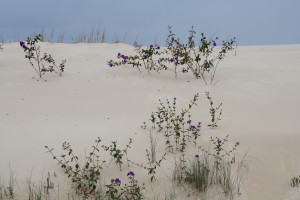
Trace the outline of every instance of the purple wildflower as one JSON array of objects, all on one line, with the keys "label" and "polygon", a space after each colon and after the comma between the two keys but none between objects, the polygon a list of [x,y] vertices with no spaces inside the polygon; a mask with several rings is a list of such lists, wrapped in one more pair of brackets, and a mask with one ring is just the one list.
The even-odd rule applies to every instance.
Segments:
[{"label": "purple wildflower", "polygon": [[127,173],[127,176],[135,176],[135,173],[132,171],[131,171]]},{"label": "purple wildflower", "polygon": [[26,47],[25,42],[21,41],[20,40],[20,45],[23,49],[27,49],[27,45]]},{"label": "purple wildflower", "polygon": [[223,142],[218,138],[217,139],[217,143],[220,144]]},{"label": "purple wildflower", "polygon": [[119,54],[118,52],[117,58],[120,58],[121,56],[120,52]]},{"label": "purple wildflower", "polygon": [[150,48],[153,48],[153,45],[150,45]]},{"label": "purple wildflower", "polygon": [[177,98],[175,97],[174,96],[173,101],[176,101]]},{"label": "purple wildflower", "polygon": [[197,154],[194,156],[197,158],[199,158],[199,155]]},{"label": "purple wildflower", "polygon": [[174,62],[174,59],[172,58],[171,57],[170,62]]},{"label": "purple wildflower", "polygon": [[187,123],[190,124],[191,122],[191,120],[188,120]]},{"label": "purple wildflower", "polygon": [[196,130],[196,126],[192,125],[191,124],[190,129],[191,131]]},{"label": "purple wildflower", "polygon": [[121,184],[121,180],[118,178],[116,178],[115,181],[115,183],[120,184]]},{"label": "purple wildflower", "polygon": [[143,59],[147,59],[149,57],[147,56],[143,56]]},{"label": "purple wildflower", "polygon": [[155,48],[159,50],[160,48],[160,46],[158,46]]},{"label": "purple wildflower", "polygon": [[111,59],[108,63],[109,66],[112,67],[114,66],[113,61]]},{"label": "purple wildflower", "polygon": [[214,40],[213,45],[214,47],[218,45],[217,44]]},{"label": "purple wildflower", "polygon": [[178,56],[176,56],[175,58],[176,62],[178,60]]}]

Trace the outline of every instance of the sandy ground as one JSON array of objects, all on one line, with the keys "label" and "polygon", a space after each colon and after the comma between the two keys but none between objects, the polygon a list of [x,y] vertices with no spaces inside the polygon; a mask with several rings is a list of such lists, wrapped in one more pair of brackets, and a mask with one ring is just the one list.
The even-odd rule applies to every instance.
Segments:
[{"label": "sandy ground", "polygon": [[[0,174],[3,180],[8,180],[10,169],[14,172],[19,188],[24,187],[26,178],[31,176],[37,180],[49,172],[55,172],[61,177],[65,177],[60,169],[46,152],[45,145],[55,148],[55,152],[61,154],[61,144],[67,140],[80,155],[87,151],[99,135],[106,145],[115,140],[123,147],[131,136],[135,142],[129,154],[135,159],[145,159],[145,148],[148,148],[149,133],[140,127],[150,116],[157,106],[158,99],[177,98],[179,108],[186,105],[196,92],[200,93],[199,105],[193,110],[193,118],[201,121],[205,124],[209,123],[209,106],[204,94],[208,90],[216,103],[223,102],[223,116],[216,133],[212,132],[207,128],[202,129],[206,136],[217,134],[225,135],[229,133],[231,141],[240,141],[240,154],[248,152],[248,171],[245,177],[243,194],[239,199],[286,200],[300,199],[300,188],[290,188],[289,183],[291,177],[300,175],[300,123],[300,45],[262,46],[238,47],[236,56],[231,55],[220,64],[216,75],[217,85],[206,87],[202,80],[197,80],[190,74],[180,75],[176,80],[172,72],[163,72],[160,76],[154,72],[150,76],[144,71],[141,75],[136,68],[126,67],[109,68],[106,63],[111,59],[115,59],[118,52],[131,55],[134,47],[124,44],[59,44],[41,43],[42,50],[51,54],[56,60],[67,59],[66,70],[62,77],[46,73],[44,80],[39,80],[31,67],[18,43],[3,44],[4,49],[0,54]],[[123,172],[118,172],[118,167],[113,165],[106,173],[106,178],[118,176],[125,177],[128,170],[140,171],[136,168],[124,168]],[[170,187],[169,176],[160,175],[157,185],[167,191]],[[145,174],[135,175],[147,184],[148,180]],[[171,161],[165,161],[165,171],[171,170]],[[146,190],[150,196],[155,194],[156,189]],[[188,199],[188,197],[178,195],[178,199]],[[21,200],[22,192],[16,196]],[[67,180],[62,178],[60,184]]]}]

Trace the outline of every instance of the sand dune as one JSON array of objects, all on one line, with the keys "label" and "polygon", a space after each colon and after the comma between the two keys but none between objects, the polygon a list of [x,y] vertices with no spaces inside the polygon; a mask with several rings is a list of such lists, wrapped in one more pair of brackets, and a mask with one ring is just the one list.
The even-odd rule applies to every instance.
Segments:
[{"label": "sand dune", "polygon": [[[199,105],[193,109],[193,118],[207,124],[209,123],[209,106],[204,92],[209,91],[215,102],[223,102],[223,115],[218,128],[212,132],[208,127],[203,126],[203,140],[216,135],[221,136],[230,135],[230,141],[240,141],[239,154],[248,153],[248,170],[245,176],[242,195],[236,199],[289,200],[300,199],[300,190],[289,186],[291,177],[300,175],[300,128],[299,124],[300,114],[300,45],[262,46],[244,46],[238,47],[236,56],[232,54],[221,63],[216,74],[217,85],[207,86],[200,80],[195,79],[191,74],[181,74],[176,79],[172,72],[163,72],[159,75],[154,72],[149,76],[145,70],[142,74],[129,66],[109,68],[106,61],[116,58],[118,52],[129,54],[133,53],[133,47],[125,44],[58,44],[42,43],[41,48],[58,60],[67,59],[66,70],[62,77],[47,73],[44,79],[37,78],[18,43],[3,44],[3,50],[0,55],[0,176],[6,181],[9,177],[9,169],[13,170],[18,182],[18,188],[23,188],[25,180],[31,175],[37,180],[48,172],[57,172],[61,188],[67,188],[70,183],[61,170],[46,152],[45,145],[53,147],[57,153],[61,154],[61,144],[65,141],[70,142],[77,153],[81,155],[90,147],[98,136],[102,138],[104,145],[116,140],[122,147],[126,145],[129,137],[135,140],[129,154],[133,159],[145,161],[145,150],[149,145],[149,131],[141,129],[142,122],[149,121],[150,113],[155,111],[159,99],[178,98],[178,107],[185,107],[196,92],[200,94]],[[148,197],[163,193],[171,187],[170,174],[173,165],[170,159],[163,163],[162,171],[158,173],[158,182],[153,184],[153,188],[148,187],[146,191]],[[106,183],[113,177],[125,178],[128,170],[133,170],[140,181],[149,184],[147,174],[137,167],[125,167],[121,173],[116,165],[112,164],[105,172]],[[188,199],[185,189],[175,187],[178,193],[177,199]],[[15,199],[23,199],[24,190],[20,189]],[[61,194],[61,200],[67,192],[62,189]],[[165,147],[161,146],[158,152],[163,152]],[[222,199],[218,194],[213,199]]]}]

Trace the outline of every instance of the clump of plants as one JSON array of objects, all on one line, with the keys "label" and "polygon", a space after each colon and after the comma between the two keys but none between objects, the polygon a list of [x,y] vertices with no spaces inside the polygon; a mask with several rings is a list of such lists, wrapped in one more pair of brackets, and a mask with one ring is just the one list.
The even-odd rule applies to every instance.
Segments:
[{"label": "clump of plants", "polygon": [[20,41],[20,45],[23,49],[25,53],[25,59],[26,57],[29,61],[31,65],[41,79],[43,75],[48,72],[53,72],[61,76],[65,69],[65,66],[66,60],[62,60],[62,61],[58,66],[56,63],[54,59],[51,54],[43,53],[45,54],[41,55],[40,47],[38,44],[39,41],[41,41],[41,34],[37,35],[33,38],[34,39],[28,38],[26,41],[26,45],[24,41]]},{"label": "clump of plants", "polygon": [[0,178],[0,200],[9,199],[14,199],[15,195],[15,191],[16,183],[17,183],[15,177],[14,172],[10,170],[10,174],[8,183],[7,184]]},{"label": "clump of plants", "polygon": [[106,189],[106,193],[105,198],[109,199],[110,200],[140,200],[144,199],[144,196],[142,192],[145,188],[144,184],[140,186],[135,178],[135,173],[131,171],[127,173],[128,181],[129,182],[123,185],[122,186],[122,182],[119,178],[113,179],[111,179],[111,183],[109,185],[105,185]]},{"label": "clump of plants", "polygon": [[[32,183],[31,177],[26,180],[26,184],[27,200],[42,200],[40,199],[50,200],[53,195],[51,195],[54,189],[54,183],[51,179],[52,177],[48,171],[48,173],[46,181],[42,180],[38,183],[37,184],[33,182]],[[56,177],[56,175],[54,172],[54,177]]]},{"label": "clump of plants", "polygon": [[[201,126],[201,122],[197,122],[196,124],[192,123],[191,116],[191,110],[198,100],[199,94],[197,93],[190,102],[187,108],[178,111],[177,106],[177,99],[175,98],[171,101],[167,99],[165,102],[159,100],[159,105],[156,112],[152,112],[150,120],[152,124],[152,128],[154,129],[158,128],[158,132],[163,132],[166,139],[166,149],[170,152],[174,152],[174,150],[178,150],[183,153],[185,149],[189,140],[193,139],[195,145],[198,137],[199,137],[200,133]],[[173,145],[175,142],[175,146]]]},{"label": "clump of plants", "polygon": [[120,171],[122,170],[123,158],[125,155],[126,157],[128,166],[129,168],[128,153],[128,149],[131,148],[132,140],[130,137],[129,140],[128,144],[127,144],[125,149],[119,149],[117,146],[117,142],[115,141],[114,140],[110,146],[102,145],[102,147],[105,151],[109,151],[111,156],[112,156],[115,161],[115,163],[119,165]]},{"label": "clump of plants", "polygon": [[65,142],[62,145],[63,150],[67,152],[59,157],[58,157],[53,153],[53,149],[51,149],[47,146],[44,146],[53,157],[61,167],[71,180],[72,181],[72,185],[75,190],[77,194],[81,194],[86,199],[90,197],[90,196],[94,196],[98,195],[99,190],[97,189],[98,183],[100,180],[101,172],[103,168],[102,166],[105,161],[100,160],[99,150],[98,146],[102,139],[98,138],[95,142],[96,144],[91,148],[93,148],[91,152],[85,156],[85,158],[83,162],[79,160],[78,156],[75,155],[69,143]]},{"label": "clump of plants", "polygon": [[176,38],[175,34],[171,31],[171,26],[169,26],[169,34],[166,41],[167,45],[166,55],[168,55],[168,61],[174,64],[175,70],[175,74],[177,77],[177,72],[179,71],[183,73],[191,72],[197,79],[199,78],[203,80],[207,85],[207,78],[210,77],[210,84],[212,84],[214,80],[215,75],[219,62],[223,60],[228,53],[233,50],[236,43],[235,38],[231,39],[227,41],[222,41],[222,45],[220,45],[216,50],[218,37],[212,38],[207,38],[202,32],[198,41],[200,41],[198,45],[195,41],[196,37],[196,32],[192,27],[189,31],[190,35],[189,35],[187,43],[181,42],[179,38]]},{"label": "clump of plants", "polygon": [[[176,77],[179,72],[185,73],[190,72],[198,79],[202,79],[207,85],[210,78],[209,84],[213,84],[217,68],[220,62],[226,57],[229,52],[234,50],[237,43],[234,38],[227,41],[222,41],[218,47],[217,43],[218,37],[212,38],[207,38],[202,32],[199,40],[199,44],[195,43],[196,37],[196,32],[192,27],[189,32],[190,34],[186,43],[181,42],[179,38],[176,38],[175,34],[171,31],[171,26],[169,26],[169,34],[166,40],[166,48],[162,49],[158,46],[150,45],[150,47],[143,48],[139,45],[135,45],[135,50],[136,54],[131,56],[125,56],[118,52],[117,58],[122,60],[120,61],[115,61],[111,60],[107,62],[110,67],[128,64],[138,68],[141,73],[141,71],[139,67],[143,65],[150,75],[150,70],[154,70],[158,72],[162,70],[167,70],[174,71]],[[174,68],[170,68],[170,64],[174,66]]]},{"label": "clump of plants", "polygon": [[239,146],[239,142],[236,142],[231,149],[226,148],[228,140],[228,134],[225,138],[221,139],[217,137],[215,138],[211,138],[210,143],[213,149],[205,149],[200,147],[200,153],[195,155],[192,159],[185,162],[181,160],[176,166],[174,170],[173,177],[176,181],[182,182],[186,182],[192,184],[198,191],[202,192],[206,192],[207,188],[212,185],[219,185],[223,190],[225,195],[229,195],[232,199],[235,195],[240,194],[240,190],[242,178],[242,169],[245,165],[244,160],[240,161],[237,160],[237,147]]},{"label": "clump of plants", "polygon": [[140,67],[144,67],[148,72],[150,75],[150,71],[154,70],[158,72],[162,70],[166,70],[167,66],[163,63],[163,58],[158,57],[163,53],[160,47],[161,46],[157,46],[151,45],[148,47],[142,47],[141,45],[135,44],[134,49],[135,55],[131,56],[127,56],[120,53],[117,54],[118,61],[114,61],[112,60],[108,61],[108,65],[111,67],[125,65],[125,64],[130,65],[132,65],[132,67],[137,67],[141,74],[141,72]]},{"label": "clump of plants", "polygon": [[292,178],[291,179],[290,183],[291,187],[295,188],[293,187],[298,187],[300,184],[300,176],[296,176]]}]

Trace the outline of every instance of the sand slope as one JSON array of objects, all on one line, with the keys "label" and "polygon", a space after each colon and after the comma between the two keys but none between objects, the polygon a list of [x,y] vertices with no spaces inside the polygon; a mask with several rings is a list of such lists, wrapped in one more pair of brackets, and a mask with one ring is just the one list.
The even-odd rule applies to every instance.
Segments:
[{"label": "sand slope", "polygon": [[147,132],[140,128],[143,122],[148,120],[151,112],[155,110],[158,99],[163,99],[177,97],[180,106],[185,106],[195,93],[200,92],[200,102],[194,113],[193,117],[205,123],[209,122],[208,104],[204,92],[209,90],[216,103],[222,102],[224,111],[218,132],[229,134],[232,141],[241,141],[240,151],[249,155],[249,168],[245,182],[244,199],[280,200],[300,198],[300,189],[289,187],[290,177],[300,175],[300,121],[300,45],[264,46],[238,47],[236,56],[231,55],[220,64],[216,77],[219,82],[214,86],[205,86],[202,80],[197,80],[190,74],[180,75],[176,80],[171,72],[163,72],[160,76],[154,72],[150,77],[145,71],[142,75],[137,70],[130,67],[109,68],[106,63],[111,59],[115,59],[118,52],[129,54],[133,52],[133,47],[125,44],[59,44],[41,43],[42,50],[52,54],[58,60],[67,59],[66,71],[61,78],[53,74],[45,75],[45,80],[39,80],[31,67],[18,43],[3,44],[4,49],[0,54],[0,175],[7,179],[10,167],[15,173],[20,185],[32,173],[38,177],[49,171],[55,171],[59,173],[60,169],[45,151],[44,146],[48,145],[60,152],[61,143],[68,140],[77,152],[83,153],[99,135],[107,145],[111,141],[116,140],[125,145],[129,137],[134,138],[134,147],[130,155],[137,158],[142,157],[149,138]]}]

